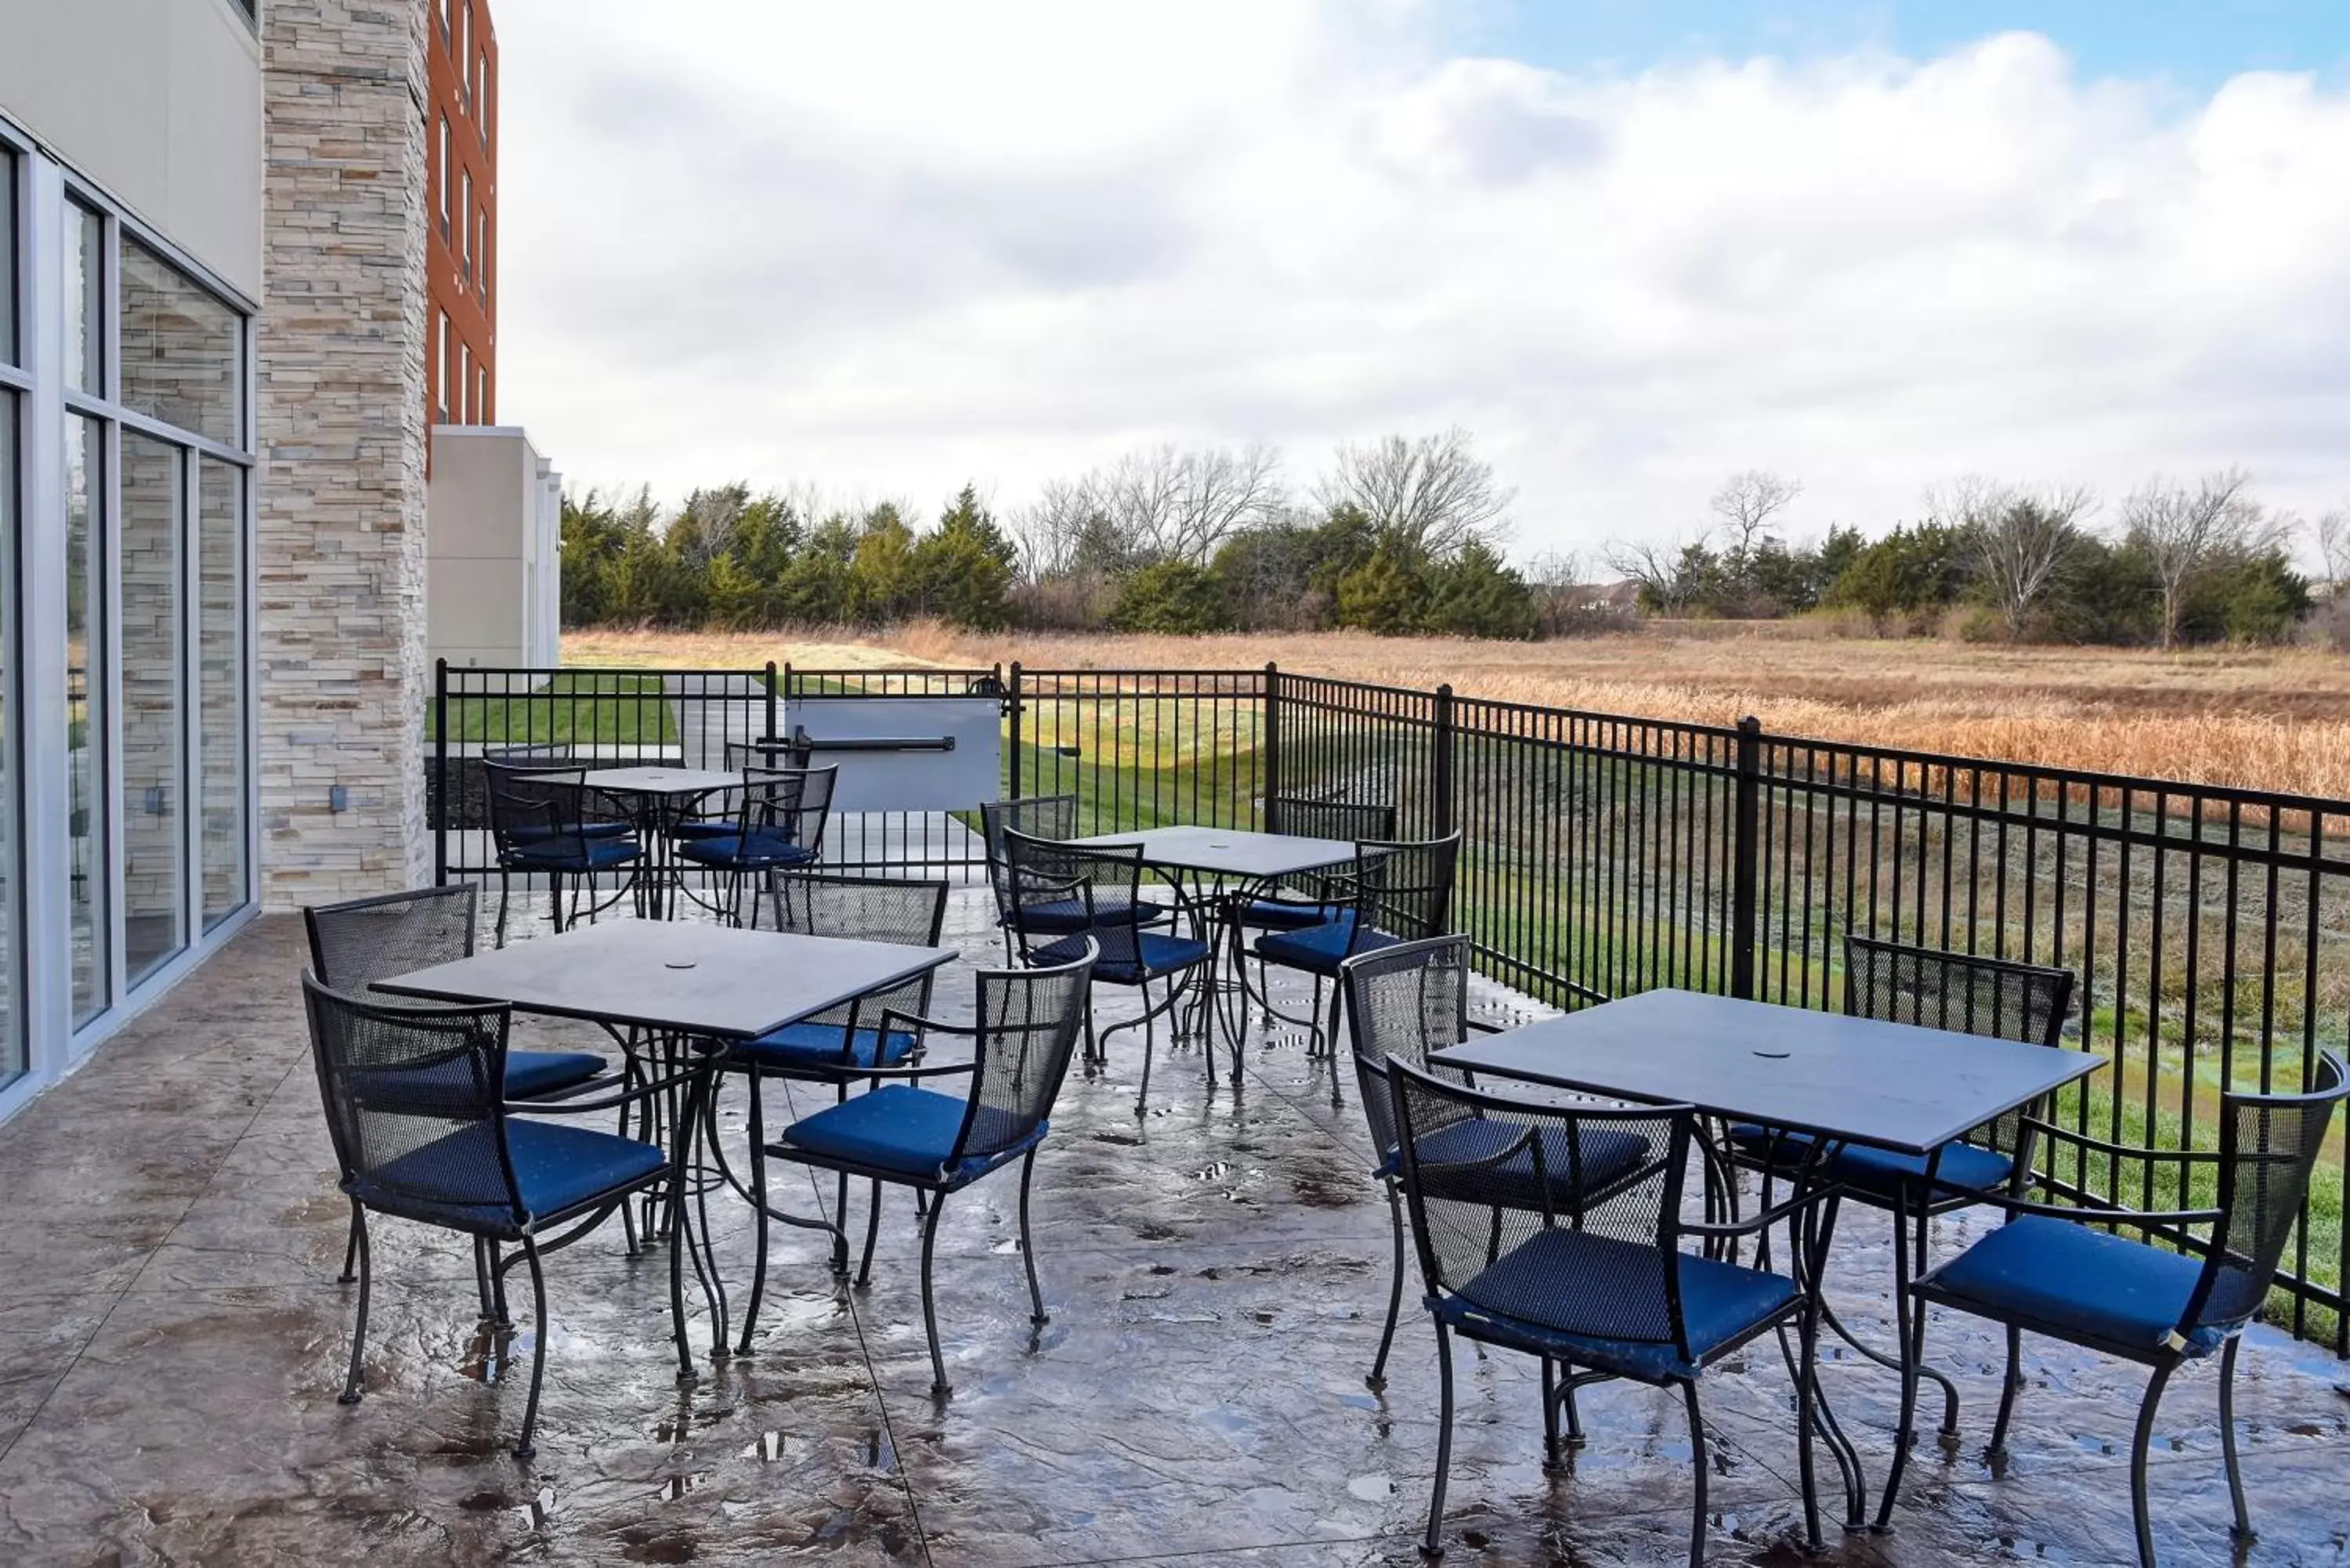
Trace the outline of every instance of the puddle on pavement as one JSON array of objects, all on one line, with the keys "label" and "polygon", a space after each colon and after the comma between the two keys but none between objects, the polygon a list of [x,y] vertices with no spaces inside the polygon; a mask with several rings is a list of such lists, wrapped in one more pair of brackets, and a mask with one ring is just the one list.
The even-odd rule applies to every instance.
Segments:
[{"label": "puddle on pavement", "polygon": [[775,1463],[784,1458],[788,1446],[782,1431],[771,1429],[762,1433],[757,1441],[741,1450],[740,1457],[755,1460],[761,1463]]},{"label": "puddle on pavement", "polygon": [[655,1493],[655,1501],[666,1502],[681,1501],[701,1490],[708,1482],[708,1472],[694,1472],[666,1478]]},{"label": "puddle on pavement", "polygon": [[989,1250],[993,1255],[1012,1255],[1019,1253],[1021,1250],[1020,1242],[1017,1237],[1010,1237],[994,1242]]},{"label": "puddle on pavement", "polygon": [[1367,1474],[1353,1478],[1347,1484],[1348,1494],[1361,1501],[1375,1502],[1383,1501],[1395,1493],[1396,1487],[1391,1478],[1384,1474]]}]

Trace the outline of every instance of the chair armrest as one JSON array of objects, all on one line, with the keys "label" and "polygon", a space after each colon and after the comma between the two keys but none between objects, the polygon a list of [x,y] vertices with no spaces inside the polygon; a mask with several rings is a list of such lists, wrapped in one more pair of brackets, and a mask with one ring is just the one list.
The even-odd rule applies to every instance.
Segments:
[{"label": "chair armrest", "polygon": [[1708,1237],[1731,1238],[1751,1234],[1791,1217],[1842,1191],[1836,1184],[1825,1183],[1811,1187],[1772,1209],[1735,1222],[1722,1223],[1682,1220],[1677,1228],[1682,1232]]},{"label": "chair armrest", "polygon": [[923,1034],[933,1032],[976,1038],[980,1032],[976,1025],[959,1025],[896,1009],[885,1009],[880,1021],[881,1032],[889,1033],[893,1024],[900,1023],[912,1025],[912,1029],[902,1032],[914,1033],[919,1041]]},{"label": "chair armrest", "polygon": [[2220,1157],[2217,1151],[2168,1150],[2120,1144],[2056,1126],[2028,1115],[2020,1118],[2020,1125],[2039,1134],[2064,1143],[2124,1158],[2160,1162],[2216,1162]]},{"label": "chair armrest", "polygon": [[2105,1225],[2174,1224],[2187,1225],[2214,1223],[2226,1219],[2225,1210],[2149,1210],[2050,1204],[1986,1192],[1978,1199],[2012,1213],[2056,1218],[2077,1222]]},{"label": "chair armrest", "polygon": [[976,1060],[930,1065],[913,1065],[892,1068],[859,1068],[852,1070],[846,1075],[860,1079],[910,1080],[973,1072],[978,1064]]}]

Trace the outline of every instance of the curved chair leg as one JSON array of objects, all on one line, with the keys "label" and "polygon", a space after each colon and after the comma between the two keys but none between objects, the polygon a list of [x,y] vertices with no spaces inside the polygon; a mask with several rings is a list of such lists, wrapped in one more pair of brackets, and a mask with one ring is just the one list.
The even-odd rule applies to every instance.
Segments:
[{"label": "curved chair leg", "polygon": [[871,1184],[866,1235],[858,1271],[854,1281],[856,1288],[864,1289],[869,1285],[870,1270],[877,1241],[883,1186],[878,1178]]},{"label": "curved chair leg", "polygon": [[1024,1158],[1019,1203],[1020,1242],[1032,1301],[1032,1325],[1042,1326],[1050,1321],[1043,1304],[1035,1260],[1035,1250],[1030,1218],[1031,1182],[1036,1151],[1032,1147]]},{"label": "curved chair leg", "polygon": [[1405,1247],[1406,1243],[1401,1193],[1396,1182],[1390,1179],[1385,1181],[1391,1214],[1394,1241],[1390,1295],[1384,1331],[1372,1369],[1366,1378],[1366,1386],[1376,1392],[1386,1387],[1384,1371],[1398,1325],[1406,1265]]},{"label": "curved chair leg", "polygon": [[1144,1059],[1136,1110],[1137,1116],[1145,1115],[1155,1045],[1155,1015],[1150,1009],[1149,986],[1147,981],[1139,988],[1145,1009],[1142,1023],[1144,1037]]},{"label": "curved chair leg", "polygon": [[1708,1527],[1708,1474],[1710,1465],[1706,1449],[1705,1432],[1696,1382],[1692,1379],[1683,1384],[1694,1470],[1693,1518],[1690,1558],[1690,1568],[1702,1568]]},{"label": "curved chair leg", "polygon": [[1558,1417],[1556,1366],[1552,1356],[1540,1356],[1541,1398],[1544,1420],[1544,1441],[1542,1469],[1545,1475],[1555,1475],[1563,1472],[1559,1460],[1560,1441]]},{"label": "curved chair leg", "polygon": [[2020,1363],[2021,1329],[2011,1324],[2006,1330],[2007,1357],[2001,1400],[1986,1455],[1987,1459],[2004,1455],[2006,1438],[2015,1400],[2022,1383]]},{"label": "curved chair leg", "polygon": [[1799,1480],[1804,1502],[1807,1549],[1815,1554],[1823,1549],[1815,1478],[1814,1435],[1816,1389],[1816,1355],[1818,1333],[1817,1298],[1814,1293],[1799,1320],[1798,1335],[1800,1353],[1796,1377],[1797,1394]]},{"label": "curved chair leg", "polygon": [[473,1241],[473,1249],[480,1318],[486,1322],[493,1318],[494,1313],[487,1252],[486,1240],[476,1235]]},{"label": "curved chair leg", "polygon": [[[745,1075],[748,1097],[749,1151],[755,1231],[754,1278],[744,1308],[744,1319],[736,1349],[738,1355],[750,1355],[754,1327],[763,1301],[770,1243],[763,1105],[763,1075],[754,1070]],[[836,1273],[845,1272],[845,1235],[836,1231]],[[717,1134],[714,1127],[711,1132],[714,1143]]]},{"label": "curved chair leg", "polygon": [[351,1355],[345,1389],[338,1397],[338,1403],[354,1406],[361,1397],[363,1348],[368,1322],[371,1291],[371,1261],[364,1212],[355,1205],[354,1216],[359,1251],[359,1292],[352,1340]]},{"label": "curved chair leg", "polygon": [[2234,1514],[2232,1532],[2239,1542],[2249,1542],[2258,1538],[2250,1519],[2241,1477],[2233,1405],[2233,1384],[2241,1336],[2230,1337],[2223,1349],[2220,1369],[2220,1410],[2225,1461]]},{"label": "curved chair leg", "polygon": [[1907,1203],[1898,1203],[1894,1211],[1895,1321],[1902,1349],[1899,1358],[1900,1393],[1896,1444],[1882,1490],[1875,1528],[1880,1532],[1888,1529],[1910,1450],[1914,1444],[1920,1366],[1923,1357],[1924,1303],[1913,1301],[1911,1288],[1911,1256]]},{"label": "curved chair leg", "polygon": [[546,1291],[540,1257],[535,1238],[525,1235],[521,1242],[531,1277],[534,1301],[534,1345],[532,1375],[520,1437],[514,1452],[516,1459],[527,1460],[535,1456],[534,1439],[546,1355],[547,1324]]},{"label": "curved chair leg", "polygon": [[933,1285],[934,1243],[944,1196],[942,1192],[932,1199],[924,1226],[920,1268],[920,1287],[926,1332],[934,1376],[932,1397],[945,1399],[952,1392],[945,1375],[938,1330]]},{"label": "curved chair leg", "polygon": [[1441,1557],[1440,1528],[1447,1487],[1454,1412],[1453,1372],[1449,1334],[1440,1320],[1434,1324],[1438,1343],[1440,1398],[1440,1432],[1427,1532],[1419,1551],[1424,1559]]},{"label": "curved chair leg", "polygon": [[350,1199],[351,1214],[348,1235],[346,1255],[342,1270],[338,1278],[338,1283],[349,1284],[356,1279],[355,1267],[362,1235],[361,1208],[358,1199]]},{"label": "curved chair leg", "polygon": [[1327,1021],[1327,1037],[1329,1044],[1326,1054],[1330,1061],[1331,1106],[1335,1109],[1343,1106],[1339,1069],[1339,1031],[1344,996],[1344,985],[1333,983]]},{"label": "curved chair leg", "polygon": [[1326,1054],[1327,1044],[1321,1033],[1324,1012],[1323,992],[1324,978],[1316,973],[1314,979],[1314,991],[1310,1022],[1308,1026],[1307,1056],[1312,1057]]},{"label": "curved chair leg", "polygon": [[510,872],[502,867],[500,870],[500,899],[494,937],[494,947],[502,950],[504,945],[511,888]]},{"label": "curved chair leg", "polygon": [[494,1240],[485,1241],[491,1292],[491,1321],[495,1328],[510,1331],[513,1326],[504,1284],[504,1267],[500,1262],[498,1245]]},{"label": "curved chair leg", "polygon": [[2134,1431],[2130,1467],[2133,1518],[2141,1568],[2156,1568],[2156,1558],[2147,1505],[2147,1460],[2153,1428],[2160,1398],[2174,1366],[2164,1366],[2157,1367],[2143,1398]]}]

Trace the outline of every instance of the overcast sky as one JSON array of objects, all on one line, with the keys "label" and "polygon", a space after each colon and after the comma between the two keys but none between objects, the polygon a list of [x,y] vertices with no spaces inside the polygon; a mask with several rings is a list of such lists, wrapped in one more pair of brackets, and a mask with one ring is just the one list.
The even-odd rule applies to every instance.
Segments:
[{"label": "overcast sky", "polygon": [[1873,534],[1912,514],[1923,485],[1970,472],[2124,492],[2146,475],[2242,463],[2272,503],[2313,514],[2350,503],[2350,13],[2342,0],[2048,0],[2044,5],[1737,0],[1243,0],[888,3],[884,0],[501,0],[500,405],[577,485],[650,485],[665,500],[728,478],[936,506],[967,478],[1012,512],[1039,485],[1147,443],[1274,443],[1303,490],[1337,441],[1466,425],[1518,496],[1513,554],[1694,532],[1722,475],[1762,466],[1802,480],[1794,533],[1853,522]]}]

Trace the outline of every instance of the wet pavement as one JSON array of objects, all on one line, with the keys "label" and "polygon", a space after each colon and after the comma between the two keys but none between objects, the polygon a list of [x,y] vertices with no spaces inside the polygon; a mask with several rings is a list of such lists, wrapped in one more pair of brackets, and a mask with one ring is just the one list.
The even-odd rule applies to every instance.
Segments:
[{"label": "wet pavement", "polygon": [[[549,1366],[536,1460],[511,1457],[531,1353],[527,1328],[503,1344],[478,1325],[469,1244],[442,1231],[380,1220],[365,1401],[338,1405],[356,1289],[337,1284],[346,1224],[299,1018],[299,921],[264,919],[0,1133],[0,1563],[598,1563],[1400,1564],[1414,1562],[1436,1441],[1433,1335],[1409,1309],[1384,1394],[1364,1387],[1385,1304],[1390,1236],[1350,1077],[1340,1111],[1296,1036],[1252,1041],[1245,1081],[1208,1094],[1198,1053],[1159,1057],[1149,1115],[1134,1115],[1139,1041],[1120,1033],[1106,1075],[1070,1078],[1038,1165],[1035,1210],[1049,1325],[1031,1330],[1016,1241],[1016,1176],[996,1177],[948,1200],[936,1268],[952,1398],[931,1400],[910,1202],[891,1195],[870,1290],[836,1288],[822,1237],[779,1227],[754,1355],[705,1367],[698,1387],[676,1386],[663,1252],[627,1258],[618,1224],[549,1261]],[[1963,1440],[1924,1446],[1891,1534],[1832,1535],[1823,1561],[1840,1564],[2130,1562],[2126,1447],[2142,1373],[2055,1344],[2030,1341],[2012,1459],[1996,1473],[1980,1459],[1996,1395],[1999,1341],[1965,1318],[1936,1316],[1929,1344],[1961,1385]],[[1588,1443],[1563,1476],[1544,1474],[1534,1364],[1464,1349],[1448,1533],[1452,1564],[1672,1563],[1686,1551],[1690,1456],[1677,1396],[1622,1385],[1585,1393]],[[2231,1543],[2211,1370],[2182,1372],[2163,1406],[2152,1469],[2158,1540],[2165,1564],[2350,1563],[2350,1408],[2340,1363],[2264,1330],[2245,1355],[2239,1400],[2258,1543]],[[1705,1378],[1715,1563],[1802,1562],[1790,1388],[1768,1344]],[[1882,1218],[1849,1212],[1838,1243],[1837,1301],[1855,1325],[1885,1333],[1890,1275]],[[1890,1449],[1893,1378],[1850,1357],[1828,1365],[1825,1385],[1877,1480]],[[739,1205],[717,1203],[717,1247],[739,1310],[751,1231]],[[983,894],[958,893],[952,938],[982,960],[996,950]],[[597,1042],[583,1025],[527,1024],[516,1043]],[[969,978],[943,973],[938,1010],[968,1012]],[[1983,1218],[1943,1220],[1938,1244],[1960,1245]],[[813,1209],[830,1188],[795,1175]]]}]

